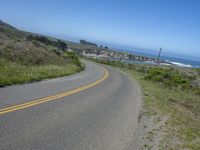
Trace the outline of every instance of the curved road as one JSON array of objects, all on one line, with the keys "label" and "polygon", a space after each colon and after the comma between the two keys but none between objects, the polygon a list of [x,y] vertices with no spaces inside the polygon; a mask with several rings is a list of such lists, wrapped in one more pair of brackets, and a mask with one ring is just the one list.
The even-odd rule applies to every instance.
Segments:
[{"label": "curved road", "polygon": [[[140,91],[136,84],[128,77],[112,68],[104,66],[109,73],[109,76],[105,76],[105,70],[102,66],[86,61],[86,70],[75,75],[30,84],[10,86],[0,89],[0,149],[3,150],[126,150],[134,137],[134,133],[137,123],[140,106]],[[88,87],[70,94],[63,94],[59,97],[53,97],[53,100],[45,102],[32,106],[32,101],[51,96],[49,99],[54,95],[75,89],[79,89],[86,86]],[[28,106],[22,105],[18,111],[15,106],[24,103],[28,103]],[[9,108],[10,112],[6,112],[4,108]],[[92,86],[87,86],[92,84]]]}]

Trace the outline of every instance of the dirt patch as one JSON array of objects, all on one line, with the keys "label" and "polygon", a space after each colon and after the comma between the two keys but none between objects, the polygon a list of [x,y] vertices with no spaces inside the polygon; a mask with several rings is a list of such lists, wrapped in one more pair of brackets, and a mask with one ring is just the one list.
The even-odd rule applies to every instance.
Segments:
[{"label": "dirt patch", "polygon": [[161,141],[163,140],[165,132],[164,131],[164,126],[169,117],[170,116],[164,115],[156,115],[150,116],[146,114],[143,112],[141,112],[139,119],[139,120],[133,140],[131,144],[127,146],[127,149],[134,150],[159,150],[159,146]]}]

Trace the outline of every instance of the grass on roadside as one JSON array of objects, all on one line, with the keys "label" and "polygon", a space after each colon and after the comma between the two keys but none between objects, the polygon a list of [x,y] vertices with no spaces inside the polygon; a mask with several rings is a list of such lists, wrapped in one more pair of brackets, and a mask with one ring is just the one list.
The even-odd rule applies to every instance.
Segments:
[{"label": "grass on roadside", "polygon": [[7,59],[0,59],[0,86],[11,85],[11,84],[22,83],[26,83],[35,81],[39,81],[43,79],[49,78],[53,78],[63,76],[74,74],[74,73],[79,72],[82,70],[82,67],[72,63],[66,63],[62,65],[55,65],[51,64],[41,65],[24,65],[6,60]]},{"label": "grass on roadside", "polygon": [[135,79],[138,81],[143,89],[144,95],[144,105],[147,115],[160,115],[158,116],[167,115],[170,117],[169,118],[165,125],[165,136],[163,140],[160,144],[160,149],[171,149],[175,150],[178,149],[187,148],[196,150],[200,150],[200,109],[199,111],[200,105],[200,96],[196,95],[191,92],[185,92],[179,89],[172,89],[166,88],[159,84],[154,82],[150,81],[144,79],[144,74],[137,72],[133,70],[122,69],[131,75]]},{"label": "grass on roadside", "polygon": [[[165,133],[163,139],[160,143],[159,148],[165,150],[174,150],[187,148],[193,150],[199,150],[200,148],[200,95],[196,92],[199,91],[199,87],[193,87],[191,83],[194,79],[199,77],[199,74],[196,76],[183,73],[182,72],[181,68],[176,69],[167,67],[156,67],[145,65],[147,66],[141,65],[127,64],[115,61],[95,60],[100,63],[111,65],[119,68],[130,75],[139,82],[142,88],[144,97],[144,105],[145,115],[152,116],[170,116],[164,126],[163,132]],[[194,69],[189,71],[194,71]]]}]

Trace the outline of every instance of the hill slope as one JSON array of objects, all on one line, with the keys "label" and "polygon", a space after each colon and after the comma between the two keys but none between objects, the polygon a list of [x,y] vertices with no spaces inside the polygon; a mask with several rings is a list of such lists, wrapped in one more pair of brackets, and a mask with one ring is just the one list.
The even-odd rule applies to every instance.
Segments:
[{"label": "hill slope", "polygon": [[[74,54],[67,51],[67,44],[59,40],[57,41],[53,41],[45,37],[37,36],[33,34],[27,32],[21,31],[10,25],[0,21],[0,85],[3,86],[17,83],[21,83],[34,81],[39,80],[46,78],[50,78],[72,74],[77,72],[83,70],[83,68],[78,58]],[[34,37],[31,39],[27,37]]]}]

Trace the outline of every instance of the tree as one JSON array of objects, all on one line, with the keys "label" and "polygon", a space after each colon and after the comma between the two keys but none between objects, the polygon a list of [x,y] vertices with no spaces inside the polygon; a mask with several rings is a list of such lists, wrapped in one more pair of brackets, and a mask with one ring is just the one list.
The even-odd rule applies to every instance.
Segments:
[{"label": "tree", "polygon": [[97,47],[98,45],[95,43],[89,42],[85,40],[82,40],[81,38],[80,43],[82,44],[89,45]]},{"label": "tree", "polygon": [[60,40],[58,40],[57,43],[57,47],[63,51],[66,51],[68,48],[67,44],[64,42]]},{"label": "tree", "polygon": [[46,44],[44,45],[48,45],[56,47],[61,50],[63,51],[67,51],[68,49],[68,45],[64,42],[60,40],[54,41],[46,37],[42,36],[37,36],[29,35],[28,37],[27,35],[27,40],[29,40],[35,42],[40,42]]}]

